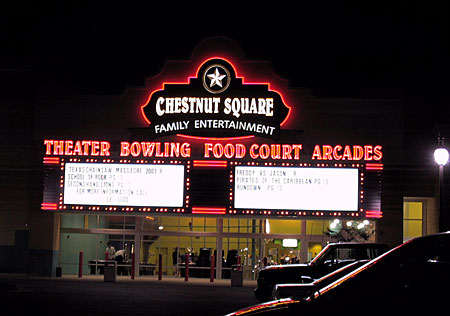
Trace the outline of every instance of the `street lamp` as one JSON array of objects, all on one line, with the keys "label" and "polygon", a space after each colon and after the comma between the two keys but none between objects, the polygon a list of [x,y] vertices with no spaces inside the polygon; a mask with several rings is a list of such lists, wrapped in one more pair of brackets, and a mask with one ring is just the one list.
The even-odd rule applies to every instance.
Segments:
[{"label": "street lamp", "polygon": [[439,224],[439,231],[442,232],[446,231],[450,228],[447,224],[446,215],[443,208],[443,173],[444,167],[447,163],[449,159],[449,154],[448,150],[444,146],[444,137],[438,137],[438,148],[434,150],[434,155],[435,161],[439,167],[439,177],[438,188],[437,192],[438,196],[437,200],[438,204]]},{"label": "street lamp", "polygon": [[443,167],[448,161],[449,157],[449,153],[447,149],[442,147],[441,148],[437,148],[434,153],[435,162],[441,167]]}]

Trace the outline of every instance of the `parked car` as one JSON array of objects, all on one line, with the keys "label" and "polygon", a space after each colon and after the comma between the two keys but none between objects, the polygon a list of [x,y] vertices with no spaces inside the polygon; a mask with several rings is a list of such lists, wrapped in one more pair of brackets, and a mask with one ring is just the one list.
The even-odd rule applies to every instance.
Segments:
[{"label": "parked car", "polygon": [[384,244],[370,243],[355,243],[347,242],[345,243],[332,243],[327,245],[312,261],[307,264],[296,264],[269,266],[261,270],[258,275],[257,283],[257,287],[254,291],[255,298],[259,301],[265,301],[270,300],[273,289],[276,284],[289,283],[310,283],[317,279],[353,262],[361,260],[372,260],[388,250],[388,246]]},{"label": "parked car", "polygon": [[377,315],[423,315],[448,313],[448,290],[450,286],[450,232],[413,239],[389,251],[359,268],[328,285],[317,290],[307,298],[290,298],[267,302],[249,307],[230,314],[227,316],[260,314],[281,315],[346,315],[350,314]]},{"label": "parked car", "polygon": [[330,284],[338,279],[363,265],[370,261],[368,260],[360,260],[349,264],[320,278],[309,283],[294,283],[276,284],[273,290],[271,299],[273,300],[292,297],[297,298],[305,298],[313,294],[314,292],[327,285]]}]

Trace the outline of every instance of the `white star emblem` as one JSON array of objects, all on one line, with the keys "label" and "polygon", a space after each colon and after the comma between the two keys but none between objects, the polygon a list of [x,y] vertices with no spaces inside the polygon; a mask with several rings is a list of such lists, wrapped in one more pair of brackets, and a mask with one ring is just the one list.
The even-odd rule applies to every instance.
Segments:
[{"label": "white star emblem", "polygon": [[222,88],[222,80],[227,76],[225,75],[220,75],[220,74],[217,67],[214,74],[210,74],[206,76],[211,79],[210,86],[211,87],[212,87],[217,84],[218,86]]}]

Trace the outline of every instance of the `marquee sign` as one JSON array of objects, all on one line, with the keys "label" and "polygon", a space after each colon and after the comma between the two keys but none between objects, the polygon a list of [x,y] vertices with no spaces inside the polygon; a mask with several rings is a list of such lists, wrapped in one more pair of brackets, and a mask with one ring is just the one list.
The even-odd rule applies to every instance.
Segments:
[{"label": "marquee sign", "polygon": [[290,109],[279,92],[270,89],[270,83],[249,83],[237,75],[237,71],[231,62],[224,58],[216,57],[205,60],[198,68],[196,75],[188,78],[187,83],[168,82],[163,84],[162,88],[151,93],[147,102],[142,108],[142,114],[150,126],[151,136],[156,137],[172,134],[180,134],[196,136],[221,137],[233,137],[251,135],[257,135],[270,138],[277,138],[279,129],[288,117]]},{"label": "marquee sign", "polygon": [[206,215],[250,216],[355,217],[382,218],[380,207],[380,176],[383,169],[382,159],[382,145],[316,145],[225,142],[208,140],[204,142],[133,142],[123,141],[115,143],[104,140],[66,140],[48,139],[43,142],[45,152],[44,163],[45,181],[42,209],[66,212],[118,212],[134,214],[152,213]]},{"label": "marquee sign", "polygon": [[[115,146],[121,157],[148,158],[189,158],[194,157],[222,159],[237,159],[298,161],[308,159],[312,161],[379,161],[383,158],[382,145],[320,145],[316,144],[313,148],[312,153],[305,153],[302,144],[279,144],[255,143],[247,145],[240,143],[204,142],[200,148],[195,148],[199,152],[192,153],[193,148],[189,142],[134,142],[122,141],[119,146]],[[86,140],[44,140],[45,151],[46,155],[61,156],[82,156],[111,157],[112,145],[109,141]]]}]

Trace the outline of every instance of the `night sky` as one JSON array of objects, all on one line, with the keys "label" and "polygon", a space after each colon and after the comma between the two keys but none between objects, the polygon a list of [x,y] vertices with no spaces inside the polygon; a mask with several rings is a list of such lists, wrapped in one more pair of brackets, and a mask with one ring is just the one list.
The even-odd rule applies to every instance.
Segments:
[{"label": "night sky", "polygon": [[102,2],[92,1],[82,4],[63,1],[48,3],[18,0],[1,6],[1,39],[6,42],[0,51],[2,68],[18,67],[31,70],[35,81],[42,83],[67,83],[75,86],[83,93],[120,93],[127,86],[143,85],[145,77],[158,74],[167,59],[188,59],[194,48],[200,41],[211,36],[226,36],[237,42],[249,59],[270,60],[278,74],[289,80],[293,87],[309,87],[318,96],[358,96],[361,88],[403,88],[410,96],[448,96],[449,76],[449,43],[450,31],[449,6],[446,1],[353,1],[333,1],[317,3],[313,1],[275,1],[208,2],[164,1],[142,5],[134,5],[127,2]]},{"label": "night sky", "polygon": [[[407,102],[406,119],[411,122],[407,128],[412,136],[411,141],[423,136],[426,143],[434,143],[438,133],[450,139],[450,117],[448,107],[450,80],[450,14],[448,1],[328,1],[323,2],[293,1],[263,1],[218,2],[152,1],[145,5],[126,2],[104,2],[92,1],[84,3],[61,1],[55,3],[17,0],[5,5],[0,14],[1,45],[0,54],[0,70],[0,82],[6,82],[0,92],[17,84],[40,86],[59,84],[72,86],[82,94],[120,94],[129,86],[144,86],[145,78],[158,75],[167,60],[188,60],[195,47],[203,40],[213,36],[225,36],[235,41],[249,60],[269,60],[278,76],[288,79],[292,88],[307,88],[318,97],[346,98],[362,96],[367,89],[381,89],[381,96],[402,96]],[[25,71],[25,81],[10,81],[10,69]],[[436,101],[422,103],[423,99]]]}]

